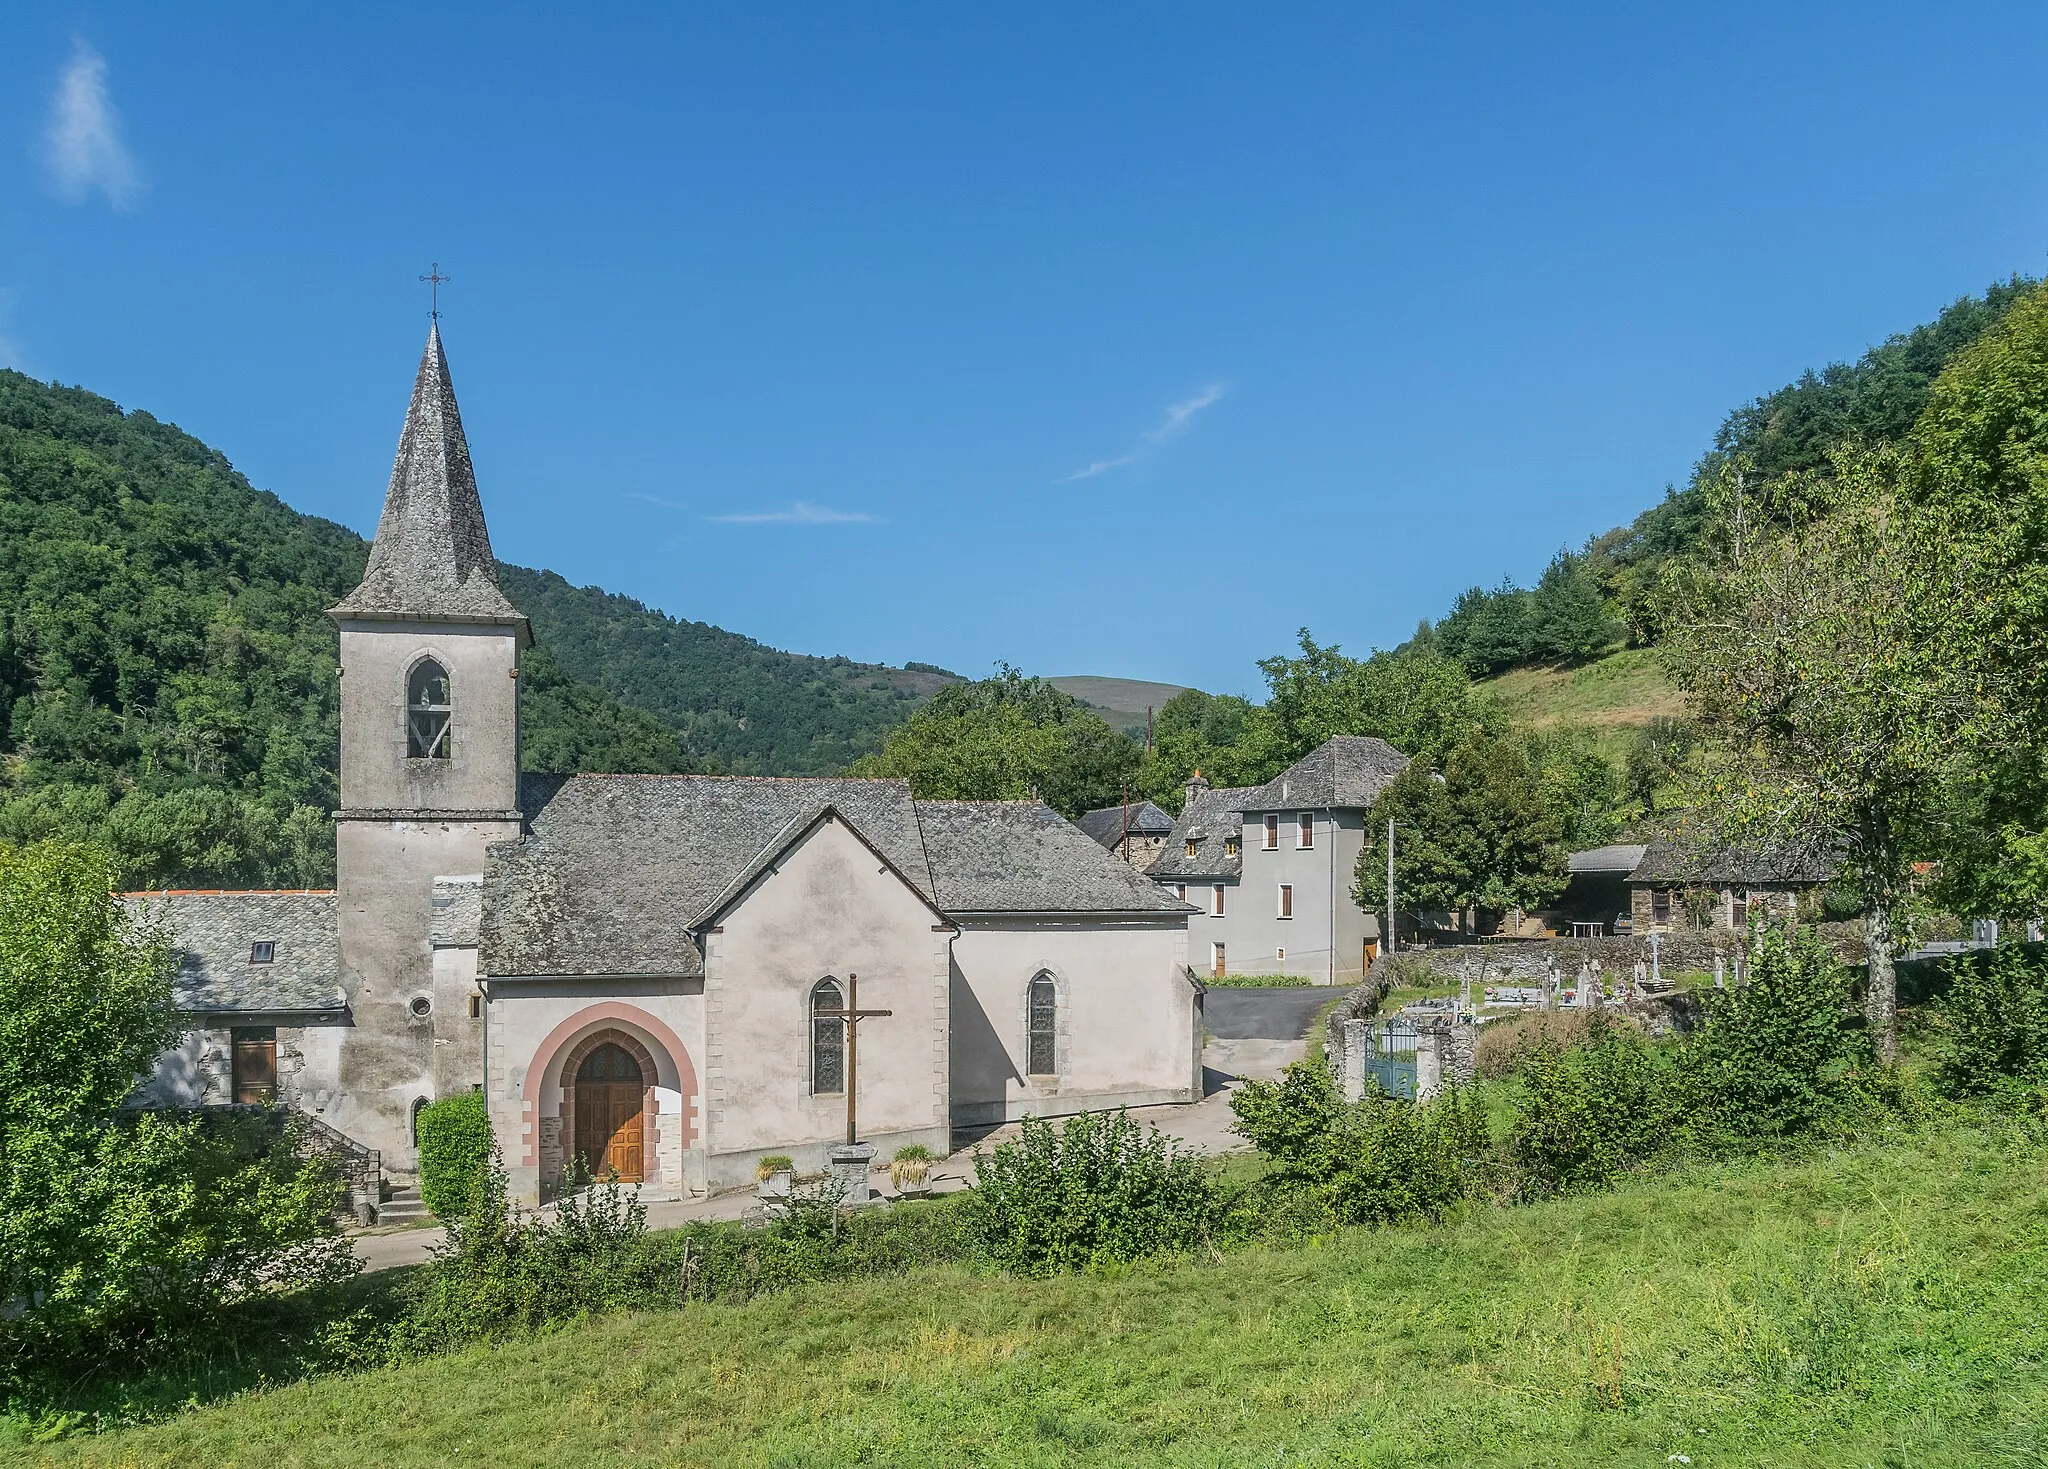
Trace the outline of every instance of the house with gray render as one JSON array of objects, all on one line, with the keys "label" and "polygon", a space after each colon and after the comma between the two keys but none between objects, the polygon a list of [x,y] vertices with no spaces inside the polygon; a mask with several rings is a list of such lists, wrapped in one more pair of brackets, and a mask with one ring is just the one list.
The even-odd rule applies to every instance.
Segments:
[{"label": "house with gray render", "polygon": [[1380,939],[1380,921],[1351,898],[1359,854],[1373,839],[1365,823],[1370,806],[1409,762],[1406,756],[1376,737],[1336,736],[1260,787],[1214,789],[1198,775],[1190,781],[1182,814],[1149,875],[1197,909],[1188,919],[1188,965],[1207,976],[1260,975],[1304,976],[1325,984],[1359,983]]}]

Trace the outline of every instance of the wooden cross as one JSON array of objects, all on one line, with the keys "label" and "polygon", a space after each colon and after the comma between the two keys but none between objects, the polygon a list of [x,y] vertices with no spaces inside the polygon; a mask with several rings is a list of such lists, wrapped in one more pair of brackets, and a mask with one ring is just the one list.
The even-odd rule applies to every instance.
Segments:
[{"label": "wooden cross", "polygon": [[438,285],[444,283],[448,283],[452,278],[442,275],[438,269],[438,261],[431,263],[429,274],[418,277],[421,282],[430,284],[432,295],[432,317],[438,320]]},{"label": "wooden cross", "polygon": [[847,977],[847,1003],[842,1009],[819,1009],[813,1013],[819,1018],[838,1018],[844,1020],[847,1040],[847,1066],[844,1080],[847,1109],[847,1143],[850,1147],[858,1142],[856,1122],[857,1028],[859,1021],[869,1018],[890,1017],[894,1011],[886,1009],[860,1010],[857,998],[857,975],[849,973]]}]

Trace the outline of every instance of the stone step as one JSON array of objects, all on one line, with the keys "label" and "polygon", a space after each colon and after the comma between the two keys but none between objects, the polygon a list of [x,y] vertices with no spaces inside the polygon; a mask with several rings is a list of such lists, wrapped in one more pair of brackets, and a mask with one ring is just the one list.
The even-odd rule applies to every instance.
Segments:
[{"label": "stone step", "polygon": [[382,1224],[410,1223],[430,1219],[432,1215],[422,1201],[419,1188],[415,1185],[392,1188],[377,1210],[377,1223]]}]

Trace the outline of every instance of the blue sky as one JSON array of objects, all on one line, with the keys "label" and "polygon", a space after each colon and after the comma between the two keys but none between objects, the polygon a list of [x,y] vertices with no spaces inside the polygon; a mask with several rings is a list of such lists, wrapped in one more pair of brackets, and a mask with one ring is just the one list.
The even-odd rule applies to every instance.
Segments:
[{"label": "blue sky", "polygon": [[1531,578],[1558,547],[1626,520],[1686,473],[1728,408],[1815,365],[1849,357],[1997,277],[2048,268],[2048,11],[2038,6],[1377,7],[1133,5],[564,8],[124,6],[66,2],[13,12],[0,62],[0,361],[147,408],[222,449],[261,487],[368,533],[374,525],[425,323],[428,262],[448,272],[443,324],[498,553],[796,650],[985,672],[999,658],[1036,673],[1110,673],[1256,692],[1254,658],[1289,646],[1299,625],[1355,651],[1395,643],[1468,584]]}]

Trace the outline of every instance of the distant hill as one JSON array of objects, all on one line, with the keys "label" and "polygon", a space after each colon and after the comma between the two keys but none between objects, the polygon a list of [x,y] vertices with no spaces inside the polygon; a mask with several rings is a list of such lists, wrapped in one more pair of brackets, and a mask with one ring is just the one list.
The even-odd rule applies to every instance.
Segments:
[{"label": "distant hill", "polygon": [[1142,738],[1148,706],[1155,711],[1173,696],[1184,691],[1184,685],[1098,676],[1061,676],[1047,679],[1053,686],[1093,708],[1113,727],[1135,733]]},{"label": "distant hill", "polygon": [[[220,452],[140,409],[130,412],[95,394],[0,370],[0,841],[64,835],[106,842],[133,885],[320,886],[332,880],[338,739],[335,632],[324,612],[360,579],[369,546],[348,528],[300,513],[249,483]],[[522,702],[525,758],[532,769],[813,773],[836,770],[870,748],[951,676],[791,654],[545,573],[502,567],[506,591],[531,617],[540,645],[529,656]]]}]

